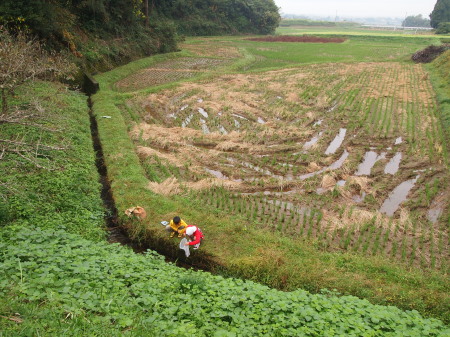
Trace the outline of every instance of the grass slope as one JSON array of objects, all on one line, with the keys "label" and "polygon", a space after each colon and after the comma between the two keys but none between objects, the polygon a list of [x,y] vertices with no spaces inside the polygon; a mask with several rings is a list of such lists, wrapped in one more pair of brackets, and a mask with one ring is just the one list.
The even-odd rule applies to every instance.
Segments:
[{"label": "grass slope", "polygon": [[[86,96],[69,90],[65,87],[42,82],[38,82],[19,88],[16,104],[23,109],[30,109],[32,102],[39,102],[41,112],[39,117],[26,120],[25,125],[8,123],[0,125],[0,131],[3,139],[19,140],[23,143],[35,144],[28,161],[20,155],[21,147],[16,147],[20,152],[6,152],[0,162],[0,196],[0,226],[13,223],[28,227],[55,228],[65,225],[69,232],[76,233],[93,240],[99,241],[104,239],[104,232],[102,228],[104,211],[100,197],[100,186],[95,165],[95,156],[93,152]],[[45,148],[46,145],[57,149]]]}]

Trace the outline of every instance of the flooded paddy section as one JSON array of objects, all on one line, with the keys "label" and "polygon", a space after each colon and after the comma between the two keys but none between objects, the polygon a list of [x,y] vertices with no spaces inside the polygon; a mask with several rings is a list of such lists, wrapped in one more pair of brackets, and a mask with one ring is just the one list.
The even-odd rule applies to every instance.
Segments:
[{"label": "flooded paddy section", "polygon": [[393,216],[401,204],[406,200],[409,193],[416,183],[419,177],[419,174],[416,178],[408,180],[403,182],[399,185],[391,192],[389,196],[383,203],[380,209],[380,212],[385,214],[389,216]]},{"label": "flooded paddy section", "polygon": [[400,163],[402,158],[402,154],[401,152],[397,152],[389,161],[386,165],[384,171],[384,173],[393,175],[397,173],[399,169]]},{"label": "flooded paddy section", "polygon": [[333,140],[329,145],[325,152],[326,155],[332,154],[336,152],[337,150],[341,145],[344,140],[346,133],[347,130],[345,128],[341,128],[339,131],[339,133]]},{"label": "flooded paddy section", "polygon": [[[426,111],[433,108],[426,86],[421,95],[409,96],[408,92],[389,92],[376,86],[383,80],[392,81],[395,76],[403,79],[403,85],[409,85],[408,79],[412,68],[394,65],[358,64],[335,69],[326,65],[306,66],[300,69],[276,71],[255,75],[225,75],[216,80],[196,83],[183,83],[179,87],[151,94],[131,103],[146,122],[134,125],[130,132],[150,182],[149,187],[156,193],[185,191],[186,187],[211,206],[230,214],[239,214],[249,219],[249,223],[260,223],[265,227],[278,230],[283,234],[313,238],[327,249],[351,249],[364,252],[384,251],[394,258],[402,257],[400,246],[405,235],[405,258],[412,263],[424,264],[441,261],[448,250],[447,244],[432,246],[429,236],[433,236],[433,242],[445,241],[448,230],[442,227],[448,211],[448,198],[436,207],[431,205],[434,196],[441,192],[448,179],[439,150],[440,139],[430,140],[429,122],[432,117]],[[411,120],[421,114],[423,123],[413,129]],[[412,228],[407,219],[421,219],[414,234]],[[430,166],[442,173],[417,172]],[[425,238],[419,253],[416,242],[418,236]],[[370,74],[381,81],[372,83],[367,80]],[[430,188],[433,179],[439,179],[439,184]],[[391,99],[388,105],[386,95]],[[309,213],[298,211],[308,209]]]},{"label": "flooded paddy section", "polygon": [[386,152],[382,152],[381,154],[377,154],[377,153],[373,151],[370,151],[365,153],[364,160],[358,167],[358,169],[356,173],[355,171],[355,175],[370,175],[371,173],[372,168],[375,164],[378,161],[385,158],[386,154]]}]

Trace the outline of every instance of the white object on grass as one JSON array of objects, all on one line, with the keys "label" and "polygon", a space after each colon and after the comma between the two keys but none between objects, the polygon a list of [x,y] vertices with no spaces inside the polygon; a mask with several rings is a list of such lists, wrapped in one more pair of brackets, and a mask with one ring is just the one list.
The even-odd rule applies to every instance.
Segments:
[{"label": "white object on grass", "polygon": [[169,225],[169,222],[167,221],[161,221],[161,223],[160,221],[161,225],[165,226]]},{"label": "white object on grass", "polygon": [[188,242],[186,238],[183,238],[180,242],[180,247],[179,245],[180,249],[181,249],[185,251],[186,257],[189,257],[190,254],[189,245],[184,245]]}]

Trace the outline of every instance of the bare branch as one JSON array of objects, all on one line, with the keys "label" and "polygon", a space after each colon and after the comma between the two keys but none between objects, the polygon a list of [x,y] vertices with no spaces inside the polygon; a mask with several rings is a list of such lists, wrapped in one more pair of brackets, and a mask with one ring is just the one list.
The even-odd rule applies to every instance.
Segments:
[{"label": "bare branch", "polygon": [[[42,149],[49,150],[66,150],[69,148],[67,147],[60,147],[47,145],[41,144],[35,144],[22,142],[9,140],[5,139],[0,139],[0,142],[8,144],[17,145],[30,148],[33,147],[33,149],[36,145]],[[17,150],[13,150],[13,152],[17,152]],[[10,149],[6,150],[9,151],[9,150]]]},{"label": "bare branch", "polygon": [[36,158],[28,157],[24,155],[18,151],[12,151],[16,153],[20,156],[20,157],[30,162],[35,166],[41,169],[44,169],[49,171],[53,170],[55,170],[41,165],[34,159]]}]

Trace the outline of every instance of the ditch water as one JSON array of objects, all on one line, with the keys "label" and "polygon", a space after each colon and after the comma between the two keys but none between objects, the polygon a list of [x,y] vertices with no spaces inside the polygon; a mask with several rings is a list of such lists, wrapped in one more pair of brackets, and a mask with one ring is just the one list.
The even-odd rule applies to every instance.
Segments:
[{"label": "ditch water", "polygon": [[339,132],[339,133],[330,144],[325,152],[326,155],[335,153],[336,151],[341,145],[344,139],[346,134],[346,130],[345,128],[341,128]]},{"label": "ditch water", "polygon": [[378,161],[385,158],[386,153],[382,152],[379,156],[376,152],[372,151],[370,151],[365,153],[364,160],[358,167],[358,169],[356,173],[355,171],[355,175],[369,175],[371,174],[371,170],[377,161]]},{"label": "ditch water", "polygon": [[113,229],[117,227],[118,221],[118,214],[112,194],[111,190],[111,186],[109,181],[107,177],[107,168],[104,161],[104,157],[103,152],[98,133],[98,125],[92,110],[92,102],[89,96],[88,102],[90,122],[90,128],[94,151],[95,153],[95,162],[99,176],[99,181],[102,187],[101,190],[101,198],[103,202],[104,208],[106,209],[105,216],[106,225],[110,230],[111,232],[115,231]]},{"label": "ditch water", "polygon": [[393,175],[398,171],[400,163],[402,157],[402,153],[401,152],[397,152],[393,158],[386,164],[384,171],[385,174],[391,174]]},{"label": "ditch water", "polygon": [[385,214],[389,216],[393,216],[396,211],[399,207],[401,203],[405,201],[410,191],[414,186],[420,176],[419,174],[416,178],[408,180],[403,182],[399,185],[390,193],[389,197],[385,200],[380,209],[380,212]]}]

